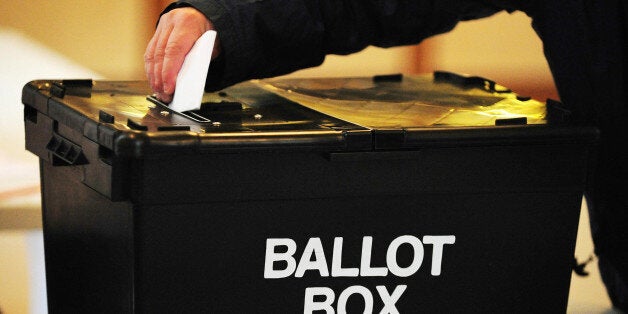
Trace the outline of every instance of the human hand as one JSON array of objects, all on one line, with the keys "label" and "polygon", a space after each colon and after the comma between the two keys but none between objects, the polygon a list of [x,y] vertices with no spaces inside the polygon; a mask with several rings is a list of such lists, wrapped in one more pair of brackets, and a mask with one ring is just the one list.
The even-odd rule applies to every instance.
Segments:
[{"label": "human hand", "polygon": [[[144,56],[145,66],[145,70],[150,86],[157,98],[167,103],[171,102],[175,89],[177,75],[180,70],[186,55],[190,50],[198,38],[208,30],[213,30],[214,26],[206,17],[203,13],[191,7],[184,7],[172,10],[162,15],[155,32],[148,44]],[[212,59],[216,57],[220,51],[220,46],[217,38],[212,53]]]}]

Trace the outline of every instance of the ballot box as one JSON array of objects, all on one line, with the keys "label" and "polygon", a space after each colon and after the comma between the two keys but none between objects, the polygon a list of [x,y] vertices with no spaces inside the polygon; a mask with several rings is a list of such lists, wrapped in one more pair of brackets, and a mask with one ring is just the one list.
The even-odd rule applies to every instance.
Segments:
[{"label": "ballot box", "polygon": [[152,97],[146,81],[34,80],[23,87],[26,148],[40,158],[47,290],[50,313],[443,313],[566,312],[579,214],[588,165],[597,139],[597,129],[570,123],[569,108],[555,101],[542,102],[519,95],[487,79],[437,71],[428,75],[296,79],[280,78],[245,82],[214,93],[205,93],[201,108],[178,113]]}]

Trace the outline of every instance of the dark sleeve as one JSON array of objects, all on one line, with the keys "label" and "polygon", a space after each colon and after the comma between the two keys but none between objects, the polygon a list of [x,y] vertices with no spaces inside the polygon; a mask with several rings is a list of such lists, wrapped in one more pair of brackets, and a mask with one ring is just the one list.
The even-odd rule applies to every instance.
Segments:
[{"label": "dark sleeve", "polygon": [[523,11],[532,18],[532,26],[543,43],[543,49],[562,103],[570,107],[573,120],[584,123],[592,123],[605,126],[625,124],[621,119],[626,116],[626,91],[628,55],[627,51],[628,7],[625,0],[609,0],[601,1],[593,0],[571,1],[555,0],[533,1],[501,0],[483,0],[492,5],[511,11],[516,10]]},{"label": "dark sleeve", "polygon": [[430,36],[449,31],[461,20],[487,16],[501,10],[497,7],[472,1],[454,0],[387,0],[223,0],[188,0],[174,5],[190,5],[204,13],[214,24],[221,42],[222,52],[220,57],[212,62],[207,81],[207,90],[216,90],[244,80],[277,76],[305,68],[320,65],[327,54],[347,54],[359,51],[370,45],[386,47],[415,44]]}]

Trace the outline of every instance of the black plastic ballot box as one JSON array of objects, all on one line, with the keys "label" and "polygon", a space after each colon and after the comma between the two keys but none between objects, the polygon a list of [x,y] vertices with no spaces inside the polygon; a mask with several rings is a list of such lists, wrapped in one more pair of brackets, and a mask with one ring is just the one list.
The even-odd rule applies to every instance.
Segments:
[{"label": "black plastic ballot box", "polygon": [[280,78],[245,82],[214,93],[205,93],[200,109],[177,113],[152,97],[145,81],[42,80],[29,82],[23,89],[27,149],[40,157],[48,307],[51,313],[447,313],[566,312],[578,221],[587,168],[597,137],[596,129],[569,124],[569,112],[558,102],[543,103],[516,94],[490,80],[437,71],[431,75],[301,79]]}]

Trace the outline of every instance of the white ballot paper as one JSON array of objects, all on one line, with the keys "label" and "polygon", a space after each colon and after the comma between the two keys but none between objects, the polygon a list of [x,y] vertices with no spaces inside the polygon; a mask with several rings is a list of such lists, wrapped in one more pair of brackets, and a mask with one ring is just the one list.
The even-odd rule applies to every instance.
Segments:
[{"label": "white ballot paper", "polygon": [[177,77],[175,91],[172,102],[169,106],[172,110],[179,112],[200,109],[206,79],[216,36],[216,32],[212,30],[206,32],[199,38],[186,56]]}]

